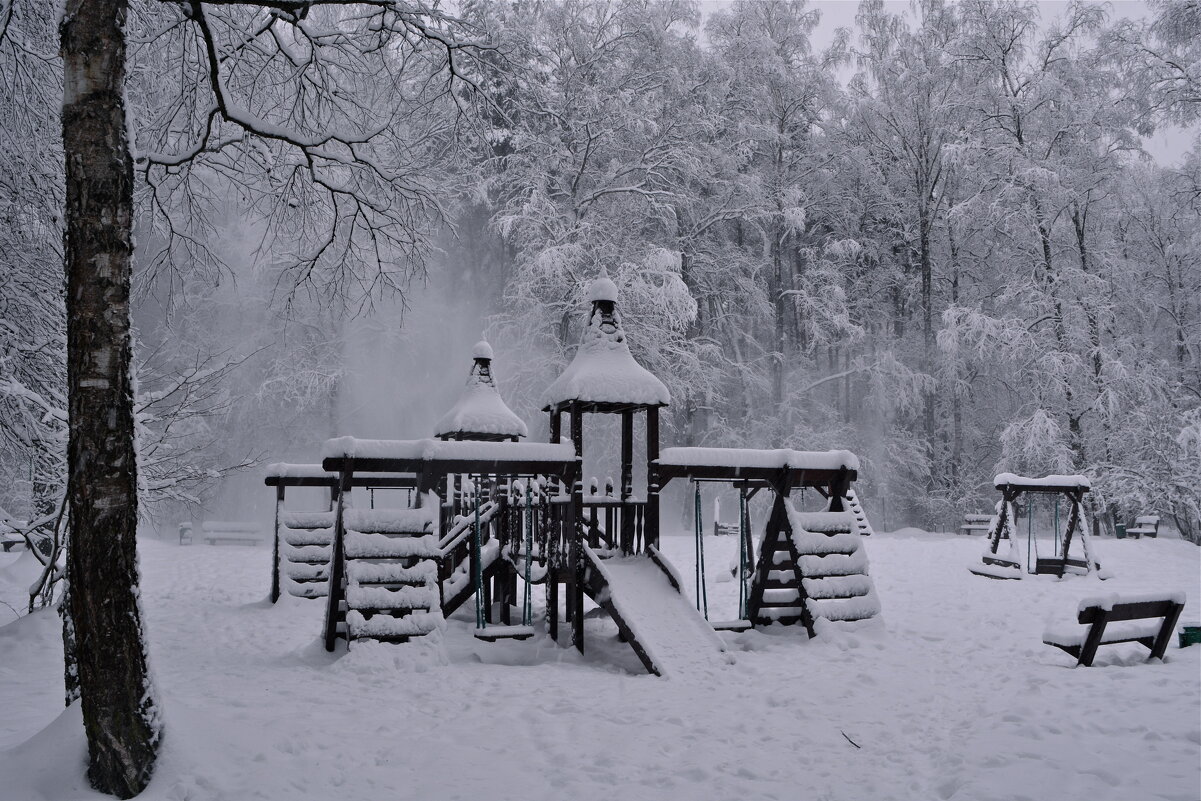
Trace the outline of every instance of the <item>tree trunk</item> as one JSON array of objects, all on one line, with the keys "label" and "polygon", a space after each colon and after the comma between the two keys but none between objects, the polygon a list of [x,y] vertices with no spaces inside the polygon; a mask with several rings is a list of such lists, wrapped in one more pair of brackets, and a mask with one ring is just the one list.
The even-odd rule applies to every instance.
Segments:
[{"label": "tree trunk", "polygon": [[71,617],[74,628],[79,690],[89,750],[88,778],[95,789],[126,799],[142,792],[151,777],[161,733],[155,694],[149,679],[138,598],[138,570],[136,550],[137,482],[131,373],[130,304],[133,173],[125,126],[124,90],[125,62],[124,28],[126,0],[68,0],[59,34],[64,70],[63,134],[66,163],[66,240],[68,400],[69,427],[68,486],[72,532],[68,560]]}]

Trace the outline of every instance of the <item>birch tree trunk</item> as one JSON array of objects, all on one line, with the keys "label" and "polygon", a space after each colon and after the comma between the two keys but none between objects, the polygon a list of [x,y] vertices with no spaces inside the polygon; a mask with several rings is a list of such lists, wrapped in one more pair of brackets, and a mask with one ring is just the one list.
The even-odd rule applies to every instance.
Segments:
[{"label": "birch tree trunk", "polygon": [[70,614],[74,629],[79,688],[89,753],[88,779],[96,790],[126,799],[142,792],[151,776],[161,735],[155,695],[149,679],[138,598],[138,571],[136,550],[137,482],[131,378],[130,297],[132,244],[133,174],[125,124],[124,92],[125,54],[123,27],[127,11],[125,0],[68,0],[59,34],[64,67],[63,134],[66,168],[66,239],[68,402],[69,425],[68,480],[72,544],[69,550]]}]

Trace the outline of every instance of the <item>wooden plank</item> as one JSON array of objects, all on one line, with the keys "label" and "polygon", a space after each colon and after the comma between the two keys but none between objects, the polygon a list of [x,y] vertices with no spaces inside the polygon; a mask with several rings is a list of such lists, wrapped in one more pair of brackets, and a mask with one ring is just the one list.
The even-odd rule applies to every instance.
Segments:
[{"label": "wooden plank", "polygon": [[[1105,618],[1110,622],[1118,622],[1167,616],[1177,606],[1170,600],[1166,599],[1161,601],[1152,601],[1114,604],[1111,610],[1105,612]],[[1089,624],[1098,619],[1104,611],[1099,607],[1089,607],[1078,613],[1078,622],[1082,624]]]}]

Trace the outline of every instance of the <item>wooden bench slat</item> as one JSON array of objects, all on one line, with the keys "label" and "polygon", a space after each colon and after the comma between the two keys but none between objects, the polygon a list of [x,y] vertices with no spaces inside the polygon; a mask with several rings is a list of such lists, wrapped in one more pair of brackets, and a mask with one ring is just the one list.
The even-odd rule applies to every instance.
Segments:
[{"label": "wooden bench slat", "polygon": [[[1170,600],[1115,604],[1106,616],[1106,622],[1109,623],[1158,617],[1162,617],[1170,613],[1176,604]],[[1103,609],[1093,606],[1081,611],[1078,615],[1078,623],[1083,624],[1092,624]]]}]

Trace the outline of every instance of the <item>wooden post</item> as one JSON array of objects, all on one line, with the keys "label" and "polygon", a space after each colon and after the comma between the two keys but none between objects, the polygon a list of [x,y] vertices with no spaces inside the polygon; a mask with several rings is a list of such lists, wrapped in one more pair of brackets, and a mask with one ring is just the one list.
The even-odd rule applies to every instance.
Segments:
[{"label": "wooden post", "polygon": [[[633,439],[633,410],[628,409],[621,411],[621,454],[620,498],[622,502],[620,509],[620,547],[623,553],[630,553],[632,549],[634,524],[634,513],[629,503],[633,494],[632,479]],[[609,531],[610,539],[614,532]]]},{"label": "wooden post", "polygon": [[276,486],[276,497],[272,562],[272,577],[270,595],[270,600],[273,604],[277,602],[280,596],[280,518],[285,495],[285,486],[281,483]]},{"label": "wooden post", "polygon": [[[583,494],[582,463],[572,483],[573,491],[567,515],[567,530],[569,537],[569,565],[570,573],[568,602],[570,609],[571,637],[572,643],[581,654],[584,650],[584,542],[582,526]],[[577,406],[573,408],[573,439],[577,427],[575,421],[580,418]]]},{"label": "wooden post", "polygon": [[845,466],[839,470],[836,478],[832,482],[830,488],[830,512],[838,512],[847,511],[844,502],[844,498],[849,489],[850,483]]},{"label": "wooden post", "polygon": [[1183,604],[1177,604],[1173,603],[1171,611],[1166,614],[1162,626],[1151,647],[1151,658],[1164,659],[1168,645],[1175,630],[1178,621],[1184,607]]},{"label": "wooden post", "polygon": [[658,473],[655,463],[659,456],[659,407],[650,406],[646,410],[647,493],[644,525],[646,546],[658,547],[660,526]]},{"label": "wooden post", "polygon": [[[334,531],[331,546],[331,558],[328,573],[328,589],[325,622],[325,649],[330,652],[334,651],[337,635],[337,627],[341,602],[345,593],[342,585],[343,573],[344,525],[345,497],[350,490],[353,469],[345,465],[339,475],[337,503],[336,507]],[[345,634],[349,645],[349,630]]]},{"label": "wooden post", "polygon": [[1109,610],[1097,607],[1095,613],[1092,624],[1081,648],[1078,663],[1087,667],[1092,665],[1098,647],[1103,637],[1108,620]]}]

